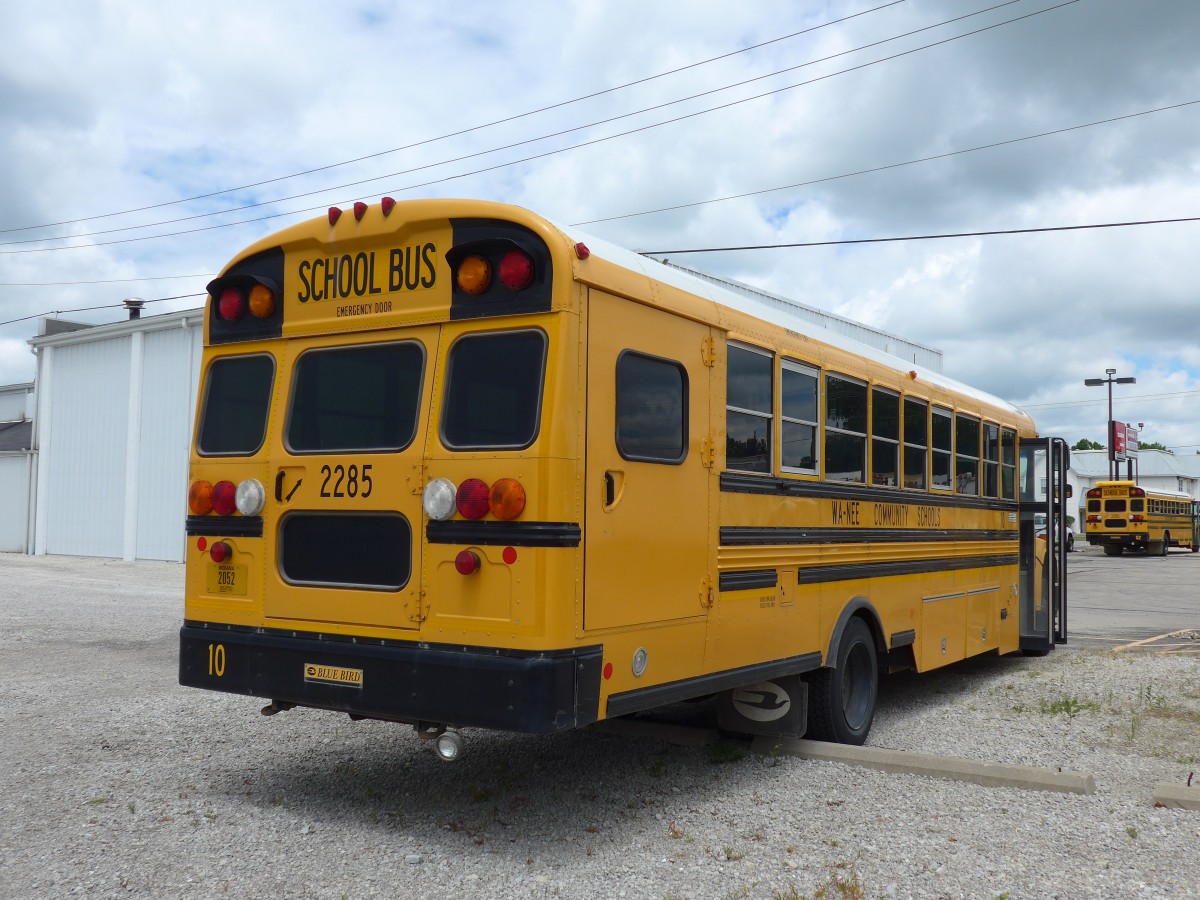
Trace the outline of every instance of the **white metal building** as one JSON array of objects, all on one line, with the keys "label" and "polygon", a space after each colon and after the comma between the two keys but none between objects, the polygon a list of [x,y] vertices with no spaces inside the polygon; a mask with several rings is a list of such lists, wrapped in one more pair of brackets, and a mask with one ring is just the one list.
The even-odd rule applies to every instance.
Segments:
[{"label": "white metal building", "polygon": [[32,552],[132,559],[182,560],[190,441],[203,335],[203,310],[188,310],[62,333],[46,333],[30,341],[37,358],[34,445],[36,456]]},{"label": "white metal building", "polygon": [[30,532],[30,518],[34,455],[32,447],[33,383],[0,387],[0,552],[27,552]]}]

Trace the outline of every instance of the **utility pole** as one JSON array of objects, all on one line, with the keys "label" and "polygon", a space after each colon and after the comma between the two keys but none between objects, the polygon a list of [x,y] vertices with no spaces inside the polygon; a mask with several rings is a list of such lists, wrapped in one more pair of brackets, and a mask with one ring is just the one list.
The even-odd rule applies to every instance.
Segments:
[{"label": "utility pole", "polygon": [[1112,387],[1113,383],[1124,384],[1132,384],[1137,382],[1135,377],[1127,377],[1114,378],[1116,368],[1106,368],[1106,378],[1093,378],[1085,379],[1085,386],[1101,386],[1107,384],[1108,390],[1108,413],[1107,436],[1108,458],[1108,480],[1115,480],[1114,473],[1115,458],[1114,453],[1114,441],[1112,395]]}]

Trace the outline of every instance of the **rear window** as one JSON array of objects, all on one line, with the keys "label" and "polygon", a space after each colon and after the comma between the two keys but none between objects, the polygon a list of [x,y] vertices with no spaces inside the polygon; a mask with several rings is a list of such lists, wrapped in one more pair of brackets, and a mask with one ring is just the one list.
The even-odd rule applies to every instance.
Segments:
[{"label": "rear window", "polygon": [[309,351],[301,355],[296,365],[286,435],[287,447],[294,452],[376,451],[401,450],[414,439],[418,416],[424,360],[424,348],[416,342],[398,343]]},{"label": "rear window", "polygon": [[275,368],[273,358],[266,354],[218,358],[209,365],[197,438],[197,451],[203,455],[253,455],[261,447],[264,439]]},{"label": "rear window", "polygon": [[475,334],[462,337],[451,348],[448,361],[446,394],[442,410],[441,429],[443,445],[452,449],[520,449],[531,445],[538,435],[547,345],[547,337],[542,331],[527,331]]},{"label": "rear window", "polygon": [[288,583],[300,585],[348,587],[372,590],[395,591],[407,584],[411,574],[412,552],[412,532],[407,519],[396,513],[332,513],[298,512],[287,515],[281,522],[279,540],[279,571]]}]

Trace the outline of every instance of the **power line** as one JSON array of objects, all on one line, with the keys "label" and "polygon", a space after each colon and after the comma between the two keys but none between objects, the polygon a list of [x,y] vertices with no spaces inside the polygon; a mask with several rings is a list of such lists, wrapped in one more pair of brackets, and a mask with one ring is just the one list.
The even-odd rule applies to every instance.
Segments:
[{"label": "power line", "polygon": [[[1036,409],[1042,409],[1063,408],[1086,405],[1101,405],[1107,402],[1104,398],[1096,399],[1068,401],[1040,404],[1021,404],[1022,408],[1027,410]],[[1200,394],[1200,390],[1188,390],[1182,391],[1143,395],[1123,395],[1117,399],[1122,403],[1131,400],[1155,400],[1187,395]]]},{"label": "power line", "polygon": [[148,276],[132,278],[72,281],[13,283],[0,283],[0,287],[38,287],[92,285],[103,284],[132,283],[165,280],[196,278],[211,278],[215,276],[212,272],[186,275]]},{"label": "power line", "polygon": [[[27,316],[0,322],[1,326],[27,321],[45,316],[115,308],[124,308],[124,303],[109,304],[62,310],[50,310]],[[182,295],[158,298],[142,301],[146,303],[150,303],[204,296],[207,295],[202,293]]]},{"label": "power line", "polygon": [[0,229],[1,234],[67,225],[147,211],[250,189],[345,166],[460,136],[592,99],[755,50],[842,23],[902,3],[906,0],[892,0],[879,6],[733,51],[663,72],[510,116],[398,147],[253,183],[146,206],[52,223],[5,229]]},{"label": "power line", "polygon": [[638,212],[624,214],[572,223],[576,227],[666,212],[797,188],[889,170],[994,148],[1130,119],[1198,104],[1200,100],[1193,100],[1170,105],[1034,134],[990,143],[901,162],[877,166],[852,172],[818,178],[792,184]]},{"label": "power line", "polygon": [[[424,182],[391,189],[390,194],[436,185],[525,163],[581,148],[591,146],[726,109],[756,100],[761,99],[897,59],[1052,11],[1080,2],[1080,0],[1065,0],[1060,4],[934,42],[784,87],[625,131],[518,159],[462,173],[454,174]],[[61,238],[33,239],[7,242],[8,246],[24,243],[40,243],[46,240],[64,240],[152,227],[250,209],[349,187],[353,187],[390,177],[419,171],[558,136],[686,101],[695,98],[687,97],[609,119],[485,151],[356,182],[327,188],[211,213],[204,213],[178,219]],[[220,228],[229,227],[319,210],[323,206],[315,206],[217,225],[160,234],[62,247],[41,247],[24,250],[1,250],[0,255],[6,255],[76,249],[179,236]],[[339,201],[344,204],[358,200],[360,196]],[[793,68],[800,68],[823,60],[817,60]],[[730,86],[705,93],[714,93]],[[928,30],[934,25],[917,31]],[[698,93],[695,97],[706,95]]]},{"label": "power line", "polygon": [[812,242],[798,242],[764,245],[752,245],[700,248],[638,251],[641,255],[648,256],[757,250],[897,242],[1038,233],[1182,223],[1200,221],[1200,217],[1179,218],[1081,225],[950,233],[876,238],[852,239]]}]

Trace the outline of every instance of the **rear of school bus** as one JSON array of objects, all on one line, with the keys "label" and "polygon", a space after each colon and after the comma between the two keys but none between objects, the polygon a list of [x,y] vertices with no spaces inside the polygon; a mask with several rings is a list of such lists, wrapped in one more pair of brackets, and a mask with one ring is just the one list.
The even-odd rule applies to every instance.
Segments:
[{"label": "rear of school bus", "polygon": [[185,615],[181,632],[180,683],[265,698],[265,714],[303,705],[410,723],[434,735],[450,725],[550,733],[598,719],[603,649],[579,631],[582,598],[581,473],[585,381],[578,290],[572,271],[580,253],[563,234],[522,209],[467,201],[384,202],[287,229],[245,250],[209,286],[205,348],[190,474]]}]

